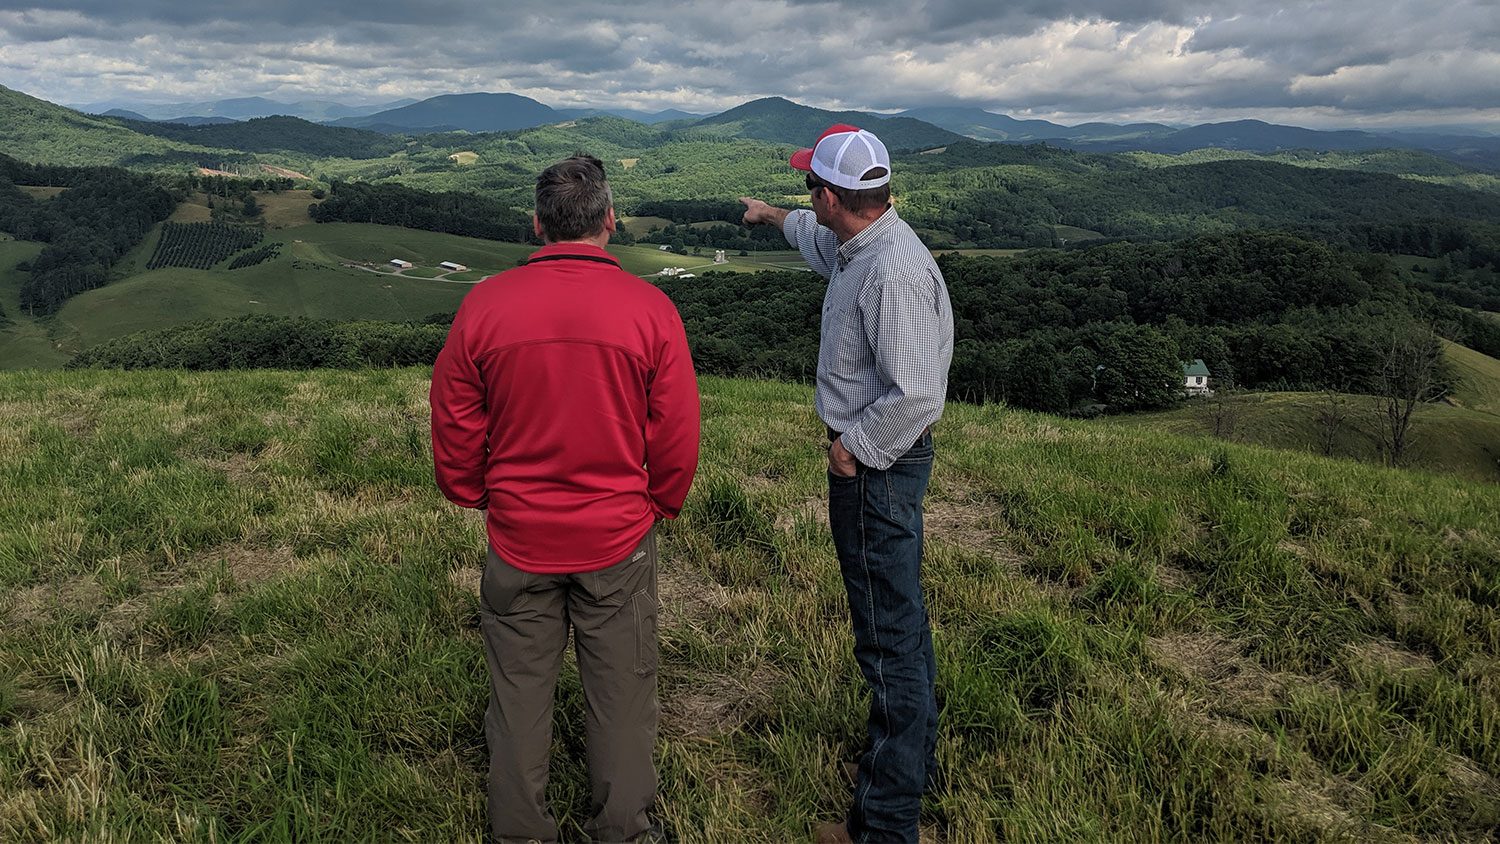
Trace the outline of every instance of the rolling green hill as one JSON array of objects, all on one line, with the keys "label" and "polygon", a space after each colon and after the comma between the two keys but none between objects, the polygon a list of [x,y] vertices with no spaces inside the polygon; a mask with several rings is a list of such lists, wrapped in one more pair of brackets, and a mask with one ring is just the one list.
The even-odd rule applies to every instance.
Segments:
[{"label": "rolling green hill", "polygon": [[[473,282],[516,265],[537,247],[385,226],[349,223],[305,224],[268,230],[266,241],[283,244],[278,257],[251,267],[229,271],[227,260],[207,271],[173,267],[145,269],[160,233],[153,233],[115,268],[119,280],[69,299],[53,322],[43,324],[18,315],[16,296],[21,276],[13,269],[17,262],[35,257],[40,245],[0,241],[0,304],[11,321],[0,325],[0,368],[56,368],[76,353],[101,342],[138,331],[175,326],[194,321],[260,313],[346,320],[407,320],[454,311]],[[713,256],[675,255],[650,246],[611,246],[626,270],[647,277],[669,266],[690,271],[748,271],[801,265],[795,252],[760,252],[744,258],[731,255],[727,264],[712,264]],[[435,278],[441,261],[453,261],[470,267],[469,272]],[[288,204],[283,214],[290,219],[303,191],[271,196]],[[395,257],[412,262],[417,266],[399,275],[386,263]]]},{"label": "rolling green hill", "polygon": [[868,113],[849,111],[836,112],[804,106],[779,97],[768,97],[747,103],[701,120],[682,131],[689,135],[750,138],[803,147],[809,146],[828,127],[836,123],[852,124],[876,133],[890,150],[929,148],[965,139],[962,135],[910,117],[880,117]]},{"label": "rolling green hill", "polygon": [[196,146],[252,152],[292,152],[318,157],[374,158],[387,156],[405,147],[404,143],[372,131],[321,125],[294,117],[278,116],[252,119],[247,121],[196,126],[162,122],[122,121],[131,130]]},{"label": "rolling green hill", "polygon": [[0,152],[24,161],[53,164],[82,165],[107,165],[118,164],[134,156],[179,154],[189,156],[212,152],[206,148],[136,132],[116,120],[92,117],[0,86]]},{"label": "rolling green hill", "polygon": [[[1131,428],[1112,428],[986,407],[950,406],[938,428],[923,572],[938,661],[940,779],[924,805],[924,837],[936,841],[1483,841],[1500,827],[1500,701],[1493,692],[1500,658],[1500,487]],[[485,553],[482,521],[445,503],[433,487],[427,430],[427,371],[0,373],[0,789],[0,840],[238,839],[479,841],[485,833],[484,671],[475,597]],[[866,706],[852,656],[845,596],[825,519],[826,474],[808,387],[704,378],[704,460],[682,518],[661,526],[661,819],[674,841],[805,842],[814,823],[843,816],[849,796],[839,763],[859,752]],[[561,675],[552,789],[565,838],[578,839],[588,810],[579,677],[570,657]]]},{"label": "rolling green hill", "polygon": [[[1475,481],[1500,483],[1500,415],[1488,410],[1438,403],[1419,408],[1410,435],[1412,444],[1403,464],[1410,468],[1450,474]],[[1227,440],[1301,452],[1323,453],[1324,426],[1318,420],[1328,401],[1325,395],[1314,393],[1244,393],[1231,400]],[[1339,424],[1330,456],[1378,464],[1383,461],[1377,432],[1380,422],[1378,400],[1371,396],[1339,396],[1344,421]],[[1166,411],[1103,418],[1100,424],[1148,428],[1212,438],[1219,412],[1211,400],[1196,400]],[[1494,402],[1495,381],[1479,387],[1461,387],[1460,395],[1472,396],[1483,402]],[[1498,362],[1466,349],[1455,355],[1450,348],[1450,357],[1482,358],[1491,368]]]},{"label": "rolling green hill", "polygon": [[1450,398],[1453,403],[1461,407],[1484,412],[1500,417],[1500,361],[1457,344],[1444,342],[1447,358],[1459,378],[1459,383]]}]

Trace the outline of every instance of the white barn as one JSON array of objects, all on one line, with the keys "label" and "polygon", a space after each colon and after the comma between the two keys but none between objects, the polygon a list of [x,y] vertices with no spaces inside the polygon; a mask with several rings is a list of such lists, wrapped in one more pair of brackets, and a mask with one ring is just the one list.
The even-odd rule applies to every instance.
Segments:
[{"label": "white barn", "polygon": [[455,272],[460,272],[468,270],[467,266],[455,262],[445,261],[439,264],[440,268]]},{"label": "white barn", "polygon": [[394,266],[400,269],[409,269],[414,266],[412,262],[399,259],[392,259],[388,262],[393,266]]}]

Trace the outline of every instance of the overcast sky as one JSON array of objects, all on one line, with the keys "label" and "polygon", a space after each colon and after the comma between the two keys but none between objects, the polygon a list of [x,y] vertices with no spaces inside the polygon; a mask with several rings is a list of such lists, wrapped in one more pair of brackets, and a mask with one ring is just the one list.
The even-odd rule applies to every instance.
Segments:
[{"label": "overcast sky", "polygon": [[636,3],[600,0],[258,0],[0,0],[0,84],[55,102],[172,102],[258,95],[280,100],[333,99],[353,104],[472,91],[512,91],[552,105],[719,111],[756,97],[778,95],[819,107],[886,110],[929,105],[973,105],[1016,116],[1075,123],[1083,120],[1197,122],[1252,117],[1319,128],[1454,124],[1486,125],[1500,132],[1500,0],[1321,0],[1257,3],[1246,0],[799,0],[664,0]]}]

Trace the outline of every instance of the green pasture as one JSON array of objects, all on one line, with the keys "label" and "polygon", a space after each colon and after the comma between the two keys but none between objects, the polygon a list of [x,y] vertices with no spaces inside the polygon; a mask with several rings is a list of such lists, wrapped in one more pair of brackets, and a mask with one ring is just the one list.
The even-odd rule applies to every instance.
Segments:
[{"label": "green pasture", "polygon": [[45,322],[33,319],[22,310],[19,303],[20,286],[27,275],[15,267],[18,263],[34,259],[44,244],[15,240],[7,235],[0,239],[0,309],[4,315],[0,320],[0,370],[32,368],[53,368],[64,364],[70,355],[57,348]]},{"label": "green pasture", "polygon": [[[1434,842],[1495,840],[1500,820],[1500,486],[1123,426],[1067,421],[992,407],[950,406],[936,430],[938,454],[928,501],[924,577],[938,660],[940,781],[923,805],[924,839],[944,842],[1161,841]],[[481,517],[443,502],[431,483],[425,369],[352,372],[0,372],[0,841],[484,841],[485,751],[481,724],[487,693],[474,595],[485,556]],[[662,528],[660,818],[672,841],[808,842],[814,823],[841,818],[849,798],[840,763],[859,752],[866,701],[851,652],[846,602],[826,523],[823,436],[806,386],[703,378],[703,460],[685,510]],[[567,840],[579,840],[588,808],[579,677],[569,656],[560,679],[550,796]]]},{"label": "green pasture", "polygon": [[[1151,428],[1179,434],[1213,437],[1217,423],[1225,440],[1314,453],[1378,464],[1384,462],[1378,431],[1382,421],[1379,400],[1369,396],[1337,395],[1332,413],[1343,420],[1333,427],[1332,448],[1325,452],[1325,432],[1329,426],[1319,421],[1331,408],[1327,394],[1251,392],[1232,396],[1224,406],[1212,398],[1193,399],[1168,410],[1100,419],[1101,425]],[[1451,474],[1477,482],[1500,483],[1500,415],[1474,407],[1435,403],[1417,409],[1410,435],[1411,445],[1403,463],[1410,468]],[[1461,395],[1471,395],[1481,402],[1494,401],[1493,382],[1477,388],[1465,388]]]},{"label": "green pasture", "polygon": [[1061,225],[1053,225],[1052,229],[1056,237],[1071,242],[1079,242],[1104,238],[1106,236],[1098,232],[1073,226]]},{"label": "green pasture", "polygon": [[1451,398],[1452,403],[1462,407],[1485,412],[1500,417],[1500,361],[1466,347],[1447,341],[1443,341],[1446,356],[1459,380]]}]

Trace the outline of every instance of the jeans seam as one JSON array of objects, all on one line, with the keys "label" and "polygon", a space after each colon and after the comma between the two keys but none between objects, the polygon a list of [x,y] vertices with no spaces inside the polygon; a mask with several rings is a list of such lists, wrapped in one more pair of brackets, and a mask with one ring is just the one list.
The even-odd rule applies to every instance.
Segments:
[{"label": "jeans seam", "polygon": [[862,823],[866,812],[868,795],[873,785],[873,777],[878,757],[890,733],[890,722],[886,685],[883,674],[883,655],[879,645],[878,630],[873,599],[874,591],[868,560],[868,544],[865,527],[865,509],[868,491],[868,473],[860,477],[860,508],[859,512],[860,560],[866,583],[867,616],[869,620],[869,635],[876,654],[876,673],[878,680],[878,689],[872,690],[876,695],[881,716],[885,723],[881,738],[871,746],[870,755],[869,774],[864,783],[864,788],[858,798],[859,814]]}]

